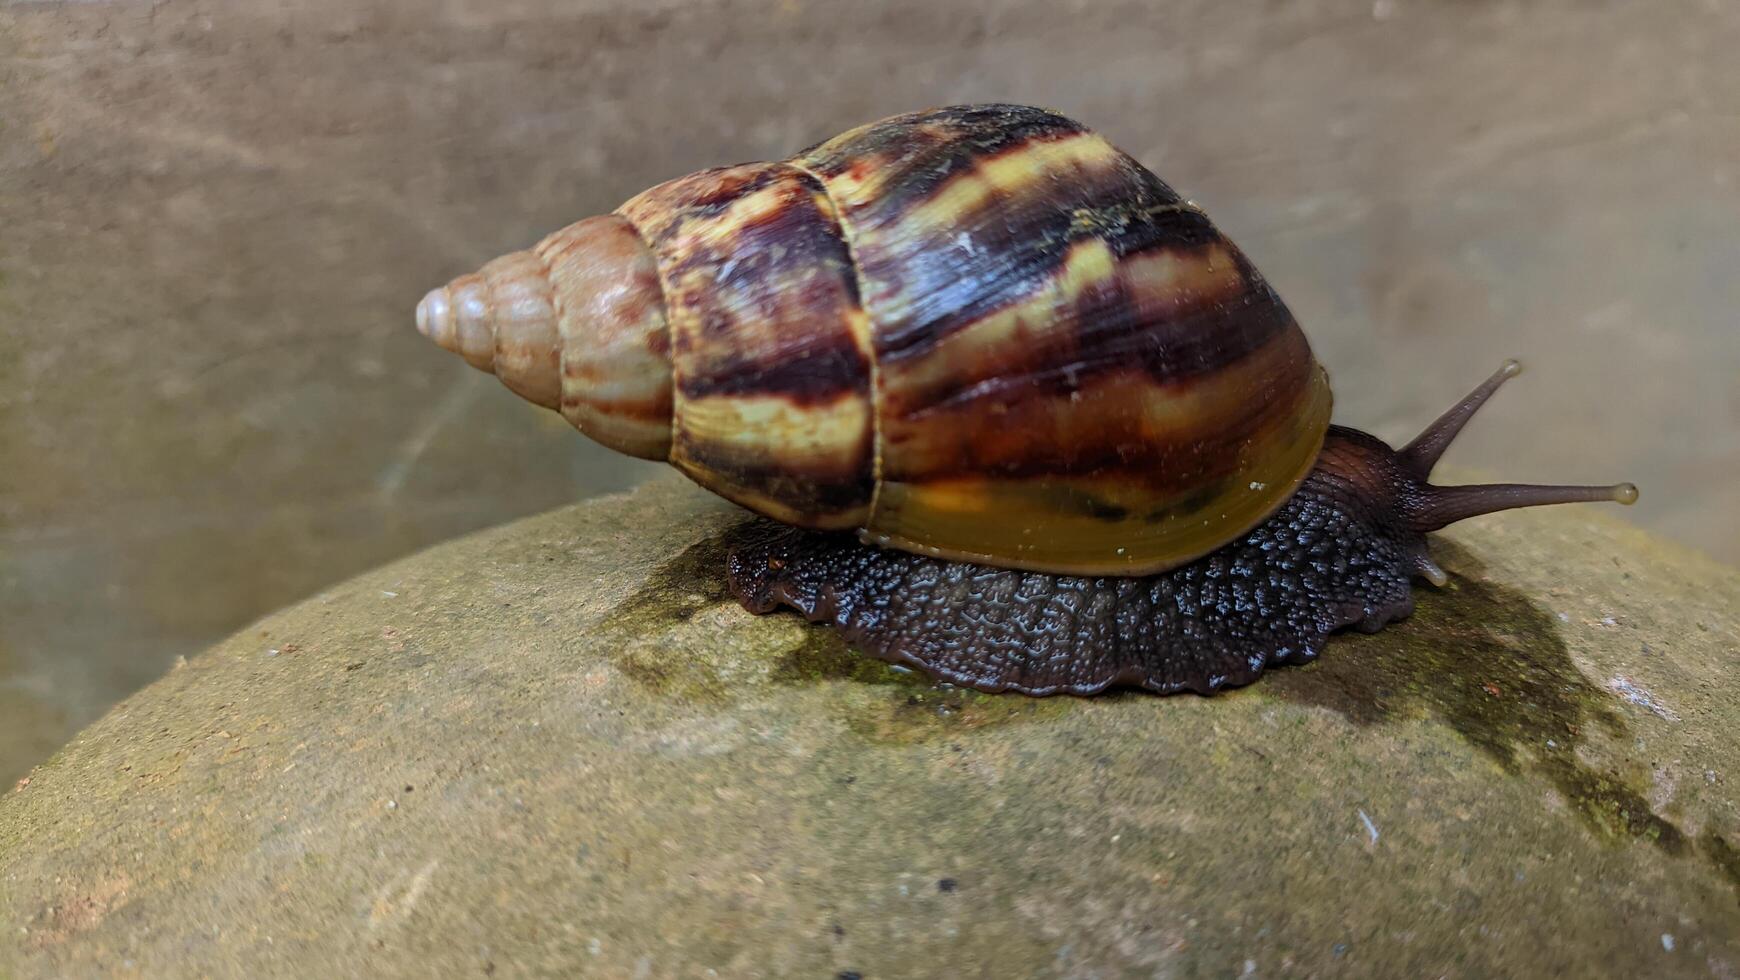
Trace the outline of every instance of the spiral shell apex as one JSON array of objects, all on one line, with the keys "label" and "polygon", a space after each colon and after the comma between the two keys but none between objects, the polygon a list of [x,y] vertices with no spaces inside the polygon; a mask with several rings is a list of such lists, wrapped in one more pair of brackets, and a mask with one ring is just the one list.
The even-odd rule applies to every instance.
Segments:
[{"label": "spiral shell apex", "polygon": [[1054,572],[1137,575],[1180,565],[1237,537],[1278,508],[1310,470],[1329,424],[1329,385],[1291,314],[1241,253],[1188,201],[1101,137],[1057,113],[1019,105],[954,106],[869,123],[778,162],[716,168],[669,181],[430,293],[418,308],[418,329],[535,403],[558,409],[588,436],[631,455],[667,460],[705,487],[769,517],[805,528],[858,530],[866,540],[924,554]]},{"label": "spiral shell apex", "polygon": [[628,222],[616,216],[600,216],[579,221],[549,236],[530,250],[510,253],[427,294],[417,307],[417,328],[443,348],[461,355],[473,366],[497,376],[509,388],[531,402],[560,411],[575,427],[612,450],[659,461],[669,455],[672,405],[668,334],[654,260]]}]

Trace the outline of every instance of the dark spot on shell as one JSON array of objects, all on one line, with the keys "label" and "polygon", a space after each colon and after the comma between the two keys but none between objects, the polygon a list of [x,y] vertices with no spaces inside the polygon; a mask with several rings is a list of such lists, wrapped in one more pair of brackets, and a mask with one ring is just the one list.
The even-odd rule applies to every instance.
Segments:
[{"label": "dark spot on shell", "polygon": [[1127,507],[1102,501],[1090,495],[1082,494],[1082,507],[1092,516],[1101,520],[1116,522],[1125,520],[1129,516],[1130,512]]},{"label": "dark spot on shell", "polygon": [[671,344],[670,333],[667,329],[653,331],[647,334],[646,343],[647,350],[657,358],[668,360],[671,352]]}]

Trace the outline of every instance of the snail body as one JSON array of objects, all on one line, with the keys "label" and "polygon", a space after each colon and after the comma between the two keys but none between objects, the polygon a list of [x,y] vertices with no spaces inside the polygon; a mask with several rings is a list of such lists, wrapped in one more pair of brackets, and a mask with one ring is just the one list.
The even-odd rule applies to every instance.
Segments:
[{"label": "snail body", "polygon": [[836,625],[868,653],[982,690],[1089,693],[1115,685],[1206,691],[1251,680],[1267,663],[1309,660],[1332,629],[1406,615],[1412,576],[1443,577],[1425,551],[1424,533],[1465,515],[1533,503],[1635,496],[1628,488],[1435,488],[1425,482],[1436,455],[1511,369],[1502,371],[1402,452],[1357,431],[1330,426],[1330,387],[1294,317],[1240,251],[1192,204],[1097,134],[1055,113],[1019,105],[932,109],[861,126],[780,161],[710,169],[661,184],[430,293],[418,307],[418,329],[602,443],[630,455],[667,460],[701,485],[776,522],[730,555],[732,590],[755,612],[783,605]]}]

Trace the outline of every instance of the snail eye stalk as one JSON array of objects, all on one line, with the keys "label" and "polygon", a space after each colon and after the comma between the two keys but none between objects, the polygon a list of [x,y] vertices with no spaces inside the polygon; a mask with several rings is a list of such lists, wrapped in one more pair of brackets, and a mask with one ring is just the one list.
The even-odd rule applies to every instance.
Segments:
[{"label": "snail eye stalk", "polygon": [[1441,457],[1471,418],[1505,382],[1521,373],[1523,365],[1515,359],[1509,359],[1492,375],[1438,418],[1398,453],[1402,460],[1414,469],[1419,479],[1425,480]]},{"label": "snail eye stalk", "polygon": [[1512,359],[1432,423],[1397,454],[1421,482],[1415,492],[1407,496],[1403,504],[1404,518],[1419,532],[1433,531],[1467,518],[1505,510],[1563,503],[1611,501],[1629,505],[1638,499],[1638,488],[1629,482],[1605,486],[1582,485],[1491,484],[1445,487],[1426,484],[1426,477],[1470,419],[1504,383],[1521,372],[1521,363]]}]

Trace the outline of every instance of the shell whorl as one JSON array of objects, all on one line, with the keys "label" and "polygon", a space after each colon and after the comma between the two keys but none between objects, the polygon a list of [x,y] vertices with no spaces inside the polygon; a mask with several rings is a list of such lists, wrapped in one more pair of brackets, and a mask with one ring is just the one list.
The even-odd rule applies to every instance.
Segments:
[{"label": "shell whorl", "polygon": [[672,405],[668,331],[654,258],[628,221],[613,215],[581,220],[550,235],[529,250],[510,253],[427,294],[417,307],[417,328],[442,347],[460,355],[531,402],[558,410],[582,432],[612,449],[643,458],[664,460],[670,452]]},{"label": "shell whorl", "polygon": [[[637,455],[665,459],[714,492],[790,525],[855,530],[874,543],[983,564],[1082,574],[1145,574],[1185,563],[1237,537],[1276,510],[1311,469],[1329,424],[1330,389],[1296,321],[1254,268],[1196,207],[1097,134],[1047,109],[989,104],[943,108],[864,125],[781,161],[704,170],[648,189],[608,216],[584,221],[430,295],[418,312],[423,331],[541,405],[552,401],[587,434]],[[611,384],[624,385],[643,408],[663,397],[663,413],[643,412],[633,438],[612,434],[621,414],[575,408]],[[585,290],[612,290],[606,272],[633,280],[608,310]],[[623,337],[635,357],[593,357],[574,350],[616,350]],[[573,368],[586,363],[601,372],[582,385]],[[611,244],[611,262],[597,261],[600,241]]]}]

